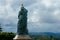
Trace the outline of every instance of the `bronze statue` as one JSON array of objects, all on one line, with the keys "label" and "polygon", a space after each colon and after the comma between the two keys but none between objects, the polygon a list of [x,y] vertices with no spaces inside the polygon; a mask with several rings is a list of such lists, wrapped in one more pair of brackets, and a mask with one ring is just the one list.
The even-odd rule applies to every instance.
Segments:
[{"label": "bronze statue", "polygon": [[24,8],[23,3],[21,9],[19,12],[18,16],[18,20],[17,31],[18,36],[19,35],[23,35],[28,34],[27,23],[27,14],[28,10]]}]

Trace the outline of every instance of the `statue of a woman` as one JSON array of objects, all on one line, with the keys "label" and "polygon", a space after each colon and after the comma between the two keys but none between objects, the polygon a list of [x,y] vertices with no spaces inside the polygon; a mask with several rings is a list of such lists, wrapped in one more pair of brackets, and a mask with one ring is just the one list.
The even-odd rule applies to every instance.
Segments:
[{"label": "statue of a woman", "polygon": [[23,3],[20,11],[19,10],[18,19],[18,23],[17,34],[19,35],[23,35],[28,34],[27,23],[27,11],[28,13],[27,9],[24,8]]}]

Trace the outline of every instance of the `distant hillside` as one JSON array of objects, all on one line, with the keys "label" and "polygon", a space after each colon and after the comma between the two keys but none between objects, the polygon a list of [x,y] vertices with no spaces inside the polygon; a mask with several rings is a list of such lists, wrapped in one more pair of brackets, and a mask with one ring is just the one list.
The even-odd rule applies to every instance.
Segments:
[{"label": "distant hillside", "polygon": [[60,33],[56,33],[48,32],[32,32],[28,34],[33,35],[43,35],[54,36],[60,36]]}]

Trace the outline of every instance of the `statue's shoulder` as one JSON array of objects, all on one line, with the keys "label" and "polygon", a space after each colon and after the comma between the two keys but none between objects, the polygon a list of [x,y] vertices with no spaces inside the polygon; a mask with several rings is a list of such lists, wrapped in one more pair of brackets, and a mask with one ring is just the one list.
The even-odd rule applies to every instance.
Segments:
[{"label": "statue's shoulder", "polygon": [[25,7],[24,10],[25,12],[29,12],[28,11]]}]

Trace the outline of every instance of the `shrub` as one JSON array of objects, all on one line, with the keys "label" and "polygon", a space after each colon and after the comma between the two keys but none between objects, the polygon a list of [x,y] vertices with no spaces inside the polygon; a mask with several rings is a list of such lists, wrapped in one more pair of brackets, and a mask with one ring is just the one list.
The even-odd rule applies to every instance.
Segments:
[{"label": "shrub", "polygon": [[15,35],[14,33],[10,32],[0,32],[0,40],[13,40],[13,39]]}]

